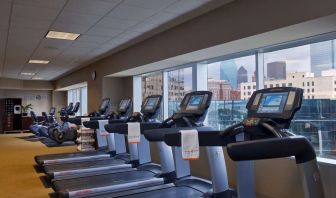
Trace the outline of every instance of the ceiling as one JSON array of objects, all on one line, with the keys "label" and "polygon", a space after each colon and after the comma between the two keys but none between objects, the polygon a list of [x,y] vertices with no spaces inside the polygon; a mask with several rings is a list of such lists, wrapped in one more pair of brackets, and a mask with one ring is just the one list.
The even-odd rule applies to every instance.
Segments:
[{"label": "ceiling", "polygon": [[[55,80],[66,73],[87,65],[89,61],[91,61],[151,31],[167,23],[180,18],[196,10],[198,11],[217,0],[0,0],[0,77],[7,78],[22,79],[26,79],[40,78],[44,80]],[[44,38],[49,30],[77,33],[82,34],[78,39],[74,41],[51,39]],[[36,64],[28,64],[29,59],[37,59],[50,60],[50,63],[46,65]],[[21,75],[21,73],[33,73],[36,75]]]},{"label": "ceiling", "polygon": [[335,38],[336,32],[336,14],[328,16],[285,27],[271,31],[222,44],[196,51],[162,60],[123,71],[108,75],[110,77],[121,77],[142,74],[166,69],[170,69],[173,65],[175,66],[184,65],[197,62],[202,62],[201,65],[206,60],[229,55],[236,55],[241,56],[240,52],[245,52],[251,50],[255,51],[257,49],[267,47],[274,47],[283,44],[287,44],[293,41],[297,42],[308,39],[313,42],[312,38],[317,36],[322,39],[328,39]]}]

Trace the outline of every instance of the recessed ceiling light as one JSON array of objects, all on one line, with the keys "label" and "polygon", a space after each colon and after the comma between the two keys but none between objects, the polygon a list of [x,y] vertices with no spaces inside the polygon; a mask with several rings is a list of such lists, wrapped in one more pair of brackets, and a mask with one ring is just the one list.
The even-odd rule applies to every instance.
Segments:
[{"label": "recessed ceiling light", "polygon": [[31,79],[36,80],[42,80],[42,78],[40,77],[34,77]]},{"label": "recessed ceiling light", "polygon": [[25,72],[21,72],[21,75],[29,75],[30,76],[35,75],[35,73]]},{"label": "recessed ceiling light", "polygon": [[47,64],[51,61],[47,60],[29,60],[29,62],[27,63],[34,64]]},{"label": "recessed ceiling light", "polygon": [[47,35],[46,34],[46,38],[58,39],[69,40],[73,40],[77,39],[80,35],[81,34],[73,33],[63,32],[53,31],[49,31]]}]

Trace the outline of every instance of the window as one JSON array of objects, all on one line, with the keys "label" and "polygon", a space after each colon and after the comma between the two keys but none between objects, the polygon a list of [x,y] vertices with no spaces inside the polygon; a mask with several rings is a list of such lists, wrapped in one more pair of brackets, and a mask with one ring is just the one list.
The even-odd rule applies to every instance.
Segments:
[{"label": "window", "polygon": [[[160,71],[160,73],[153,73],[145,75],[142,78],[142,99],[144,100],[147,96],[154,95],[163,95],[163,75]],[[158,117],[159,121],[163,119],[163,112],[161,107]]]},{"label": "window", "polygon": [[88,103],[87,94],[87,86],[86,86],[78,88],[69,90],[68,89],[67,96],[67,101],[68,103],[72,102],[74,105],[76,102],[80,102],[80,107],[77,113],[76,112],[76,116],[85,115],[87,115],[87,101]]},{"label": "window", "polygon": [[[263,55],[264,61],[257,61],[255,55],[238,57],[239,58],[226,58],[220,57],[202,62],[201,66],[207,66],[207,89],[213,92],[213,99],[208,112],[207,119],[208,125],[218,129],[223,129],[242,120],[247,114],[245,107],[247,100],[259,85],[256,79],[263,80],[264,88],[282,87],[286,86],[303,88],[304,96],[301,109],[297,113],[293,119],[290,128],[293,133],[307,137],[312,143],[319,157],[336,158],[336,113],[336,100],[333,99],[336,94],[336,73],[335,69],[336,51],[336,41],[327,41],[276,50],[274,50],[282,45],[276,45],[275,48],[265,48],[251,53]],[[168,102],[168,111],[164,115],[170,115],[177,110],[179,104],[184,94],[192,90],[192,76],[203,76],[198,74],[191,74],[199,69],[182,68],[164,73],[149,74],[143,77],[143,96],[151,94],[162,94],[164,89],[169,89],[163,92],[169,94],[165,98]],[[257,67],[263,67],[264,76],[256,76],[256,63],[262,64]],[[163,86],[163,82],[169,83]],[[162,80],[163,76],[168,79]],[[207,61],[207,65],[203,64]]]},{"label": "window", "polygon": [[187,67],[189,68],[185,68],[172,71],[169,71],[167,75],[168,77],[168,116],[172,115],[172,114],[178,110],[180,103],[182,100],[185,94],[192,91],[192,67]]},{"label": "window", "polygon": [[[213,94],[213,100],[208,112],[208,125],[219,129],[223,129],[232,124],[241,121],[246,115],[246,108],[245,108],[247,101],[244,99],[250,96],[254,89],[256,89],[255,74],[256,69],[255,62],[255,55],[219,61],[208,64],[208,90],[219,94]],[[246,89],[246,92],[240,89]]]},{"label": "window", "polygon": [[[265,83],[270,82],[275,83],[285,80],[287,83],[296,87],[312,86],[318,90],[324,90],[320,93],[311,88],[312,94],[314,91],[314,96],[310,95],[310,89],[306,89],[305,91],[301,109],[296,114],[291,124],[290,129],[296,134],[303,135],[309,139],[320,157],[336,158],[336,134],[335,130],[336,126],[336,114],[332,113],[336,111],[336,100],[332,99],[335,92],[336,88],[325,86],[336,82],[331,76],[336,76],[332,60],[332,53],[334,49],[332,49],[331,41],[322,42],[264,53],[264,75]],[[277,68],[269,72],[269,68]]]}]

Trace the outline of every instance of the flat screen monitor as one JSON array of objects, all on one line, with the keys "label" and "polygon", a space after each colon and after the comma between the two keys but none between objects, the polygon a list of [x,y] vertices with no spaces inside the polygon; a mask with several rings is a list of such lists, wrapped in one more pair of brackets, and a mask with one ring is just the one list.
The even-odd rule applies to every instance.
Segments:
[{"label": "flat screen monitor", "polygon": [[189,100],[187,105],[186,110],[197,110],[201,104],[203,100],[204,95],[192,95]]},{"label": "flat screen monitor", "polygon": [[257,109],[257,113],[281,113],[283,112],[287,97],[288,97],[288,92],[281,92],[277,93],[264,93],[259,104],[259,106]]},{"label": "flat screen monitor", "polygon": [[123,100],[120,102],[119,109],[121,111],[125,111],[127,107],[129,100]]},{"label": "flat screen monitor", "polygon": [[155,107],[159,99],[160,98],[156,98],[152,97],[154,98],[148,98],[145,104],[145,105],[144,109],[147,110],[153,110]]},{"label": "flat screen monitor", "polygon": [[100,108],[101,110],[105,110],[108,105],[109,101],[110,100],[106,99],[104,100],[103,100],[101,105]]}]

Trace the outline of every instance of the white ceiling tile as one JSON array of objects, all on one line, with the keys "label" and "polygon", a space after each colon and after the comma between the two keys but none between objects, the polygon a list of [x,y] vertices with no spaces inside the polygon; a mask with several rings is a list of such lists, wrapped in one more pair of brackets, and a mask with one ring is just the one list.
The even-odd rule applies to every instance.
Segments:
[{"label": "white ceiling tile", "polygon": [[50,29],[53,30],[58,31],[69,32],[83,34],[91,27],[87,25],[71,24],[69,23],[55,22]]},{"label": "white ceiling tile", "polygon": [[59,50],[63,50],[70,46],[73,42],[73,41],[66,40],[62,40],[52,39],[44,38],[42,42],[41,42],[39,47],[42,48],[52,49]]},{"label": "white ceiling tile", "polygon": [[104,1],[82,0],[70,0],[65,7],[65,10],[68,10],[74,12],[87,14],[94,15],[103,16],[116,6],[121,0],[117,0],[108,2]]},{"label": "white ceiling tile", "polygon": [[178,15],[178,14],[166,12],[164,11],[161,12],[156,14],[145,20],[146,23],[157,24],[155,25],[160,25],[172,20],[180,15]]},{"label": "white ceiling tile", "polygon": [[101,16],[92,15],[79,13],[71,12],[67,11],[63,11],[57,18],[56,22],[59,23],[70,24],[74,24],[91,26],[95,24],[101,17]]},{"label": "white ceiling tile", "polygon": [[7,30],[9,22],[10,12],[11,8],[11,4],[8,2],[1,2],[0,7],[0,30]]},{"label": "white ceiling tile", "polygon": [[124,30],[135,25],[140,22],[137,20],[135,20],[121,19],[113,17],[114,18],[108,17],[104,17],[102,20],[97,23],[96,27],[109,28],[121,29]]},{"label": "white ceiling tile", "polygon": [[50,60],[55,57],[62,52],[61,51],[61,50],[53,48],[43,47],[39,47],[34,53],[31,58],[31,59],[35,59]]},{"label": "white ceiling tile", "polygon": [[61,9],[67,1],[68,0],[28,0],[15,0],[14,2],[15,4],[24,5],[39,7],[46,8]]},{"label": "white ceiling tile", "polygon": [[48,20],[44,20],[43,18],[31,20],[30,18],[22,17],[12,17],[11,20],[11,28],[24,28],[37,29],[48,30],[52,23],[52,21]]},{"label": "white ceiling tile", "polygon": [[178,14],[183,14],[188,12],[201,6],[202,5],[203,5],[207,2],[204,2],[196,0],[181,0],[169,6],[165,9],[166,11]]},{"label": "white ceiling tile", "polygon": [[177,1],[178,0],[125,0],[124,3],[124,4],[139,7],[152,9],[156,9],[159,10],[164,8]]},{"label": "white ceiling tile", "polygon": [[86,32],[87,35],[104,36],[113,37],[123,32],[122,30],[109,28],[103,28],[95,27]]},{"label": "white ceiling tile", "polygon": [[29,5],[14,4],[12,14],[13,17],[24,17],[32,19],[39,19],[44,18],[42,19],[53,21],[59,13],[61,11],[58,9],[43,8]]},{"label": "white ceiling tile", "polygon": [[146,32],[151,30],[159,26],[158,24],[149,23],[145,21],[146,22],[143,22],[131,28],[130,30],[138,32]]},{"label": "white ceiling tile", "polygon": [[107,17],[114,17],[123,19],[136,20],[142,20],[151,16],[157,12],[156,10],[130,6],[124,5],[120,5],[107,15]]},{"label": "white ceiling tile", "polygon": [[82,35],[74,42],[85,42],[96,43],[101,44],[106,42],[112,38],[112,37],[99,36],[87,35]]}]

